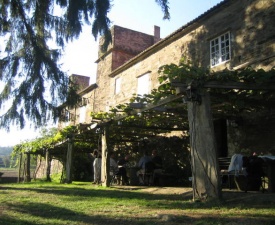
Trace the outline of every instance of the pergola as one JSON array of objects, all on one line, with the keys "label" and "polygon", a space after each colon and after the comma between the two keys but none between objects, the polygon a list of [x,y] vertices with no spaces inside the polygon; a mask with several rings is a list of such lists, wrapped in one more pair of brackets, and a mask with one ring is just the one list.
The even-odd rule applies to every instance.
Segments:
[{"label": "pergola", "polygon": [[[196,79],[172,80],[171,86],[174,91],[162,98],[151,102],[142,102],[130,103],[122,110],[116,110],[112,117],[108,118],[97,118],[92,120],[90,124],[79,124],[77,128],[78,132],[68,137],[67,141],[59,145],[56,145],[51,152],[52,155],[57,149],[61,149],[67,153],[66,158],[66,178],[69,183],[71,180],[71,168],[73,146],[73,142],[90,142],[97,143],[99,137],[100,139],[102,151],[102,168],[103,185],[109,186],[109,164],[108,145],[122,142],[133,142],[138,141],[145,137],[154,136],[171,131],[189,131],[190,139],[191,160],[193,180],[193,196],[201,199],[209,197],[216,197],[220,198],[221,194],[220,185],[220,179],[217,160],[214,130],[213,123],[213,119],[220,118],[231,119],[238,118],[243,115],[268,115],[272,118],[275,118],[275,91],[275,81],[274,70],[271,70],[269,78],[261,82],[252,82],[248,80],[237,81],[228,79],[220,80],[214,80],[213,78],[206,80]],[[84,148],[78,149],[75,147],[74,151],[90,151],[90,148]],[[96,127],[101,129],[95,133]]]}]

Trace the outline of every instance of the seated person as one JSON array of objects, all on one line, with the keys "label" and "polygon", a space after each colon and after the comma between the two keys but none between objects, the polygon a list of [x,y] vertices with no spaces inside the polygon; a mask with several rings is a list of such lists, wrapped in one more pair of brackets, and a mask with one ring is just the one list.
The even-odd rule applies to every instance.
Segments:
[{"label": "seated person", "polygon": [[126,155],[126,156],[118,161],[118,167],[119,173],[122,177],[122,180],[123,184],[127,184],[125,185],[129,184],[129,181],[127,175],[126,166],[129,161],[130,155]]},{"label": "seated person", "polygon": [[243,168],[243,155],[239,154],[234,154],[231,158],[230,164],[228,168],[228,173],[235,174],[236,176],[240,174],[241,172],[242,174]]},{"label": "seated person", "polygon": [[144,155],[139,161],[138,166],[140,168],[137,172],[137,177],[138,175],[140,185],[144,185],[143,175],[145,172],[145,167],[146,163],[151,162],[152,160],[150,156],[149,157],[147,150],[146,152],[145,150]]}]

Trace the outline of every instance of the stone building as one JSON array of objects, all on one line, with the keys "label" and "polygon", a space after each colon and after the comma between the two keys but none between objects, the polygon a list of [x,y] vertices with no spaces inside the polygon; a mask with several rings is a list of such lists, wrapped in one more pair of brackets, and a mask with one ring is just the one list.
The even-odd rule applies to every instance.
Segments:
[{"label": "stone building", "polygon": [[[85,105],[80,105],[68,110],[74,117],[73,124],[85,123],[90,124],[89,112],[108,112],[110,107],[127,102],[135,94],[146,94],[159,85],[158,78],[158,70],[160,66],[173,63],[177,65],[183,57],[196,65],[210,68],[214,71],[226,69],[233,70],[248,67],[259,69],[269,70],[275,66],[275,0],[225,0],[219,4],[183,26],[163,39],[160,38],[160,27],[155,27],[153,36],[114,25],[111,30],[113,40],[106,52],[99,51],[97,61],[98,65],[96,79],[96,83],[81,90],[81,95],[85,101]],[[272,112],[268,117],[260,118],[242,116],[241,128],[239,121],[220,120],[215,122],[215,128],[220,149],[219,156],[231,155],[242,147],[250,147],[260,151],[273,149],[275,131],[269,127],[274,121],[274,116]],[[264,143],[259,144],[259,140],[265,139]]]},{"label": "stone building", "polygon": [[78,91],[77,91],[80,97],[80,98],[77,104],[73,107],[69,107],[65,104],[61,106],[60,106],[63,110],[58,124],[59,128],[62,128],[69,125],[76,125],[82,123],[88,123],[90,118],[90,112],[94,111],[95,96],[95,92],[93,91],[97,88],[97,84],[95,84],[89,85],[90,81],[90,78],[86,76],[78,75],[74,74],[70,76],[70,78],[73,84]]}]

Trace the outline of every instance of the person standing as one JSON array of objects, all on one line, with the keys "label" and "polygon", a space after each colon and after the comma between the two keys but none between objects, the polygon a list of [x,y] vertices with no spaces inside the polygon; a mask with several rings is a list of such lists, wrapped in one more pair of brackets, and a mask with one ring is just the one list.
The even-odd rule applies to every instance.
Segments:
[{"label": "person standing", "polygon": [[140,158],[142,159],[140,159],[138,164],[139,170],[137,172],[137,177],[138,175],[140,185],[144,185],[143,175],[145,172],[145,167],[146,163],[151,162],[152,160],[150,156],[149,156],[147,151],[145,151],[143,157]]},{"label": "person standing", "polygon": [[93,160],[93,165],[94,179],[93,184],[100,184],[101,182],[101,157],[100,153],[96,148],[93,153],[94,161]]}]

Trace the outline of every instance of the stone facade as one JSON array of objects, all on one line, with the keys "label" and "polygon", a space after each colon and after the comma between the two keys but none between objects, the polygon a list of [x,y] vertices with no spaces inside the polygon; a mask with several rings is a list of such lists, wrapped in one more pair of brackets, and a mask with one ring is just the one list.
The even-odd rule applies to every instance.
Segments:
[{"label": "stone facade", "polygon": [[[144,38],[142,33],[136,32],[137,39],[133,41],[129,41],[133,31],[115,26],[113,30],[115,39],[105,58],[98,60],[97,83],[99,87],[96,91],[98,92],[97,99],[101,106],[97,109],[100,111],[108,109],[108,106],[113,106],[126,101],[135,93],[137,93],[137,78],[144,74],[149,73],[150,89],[158,88],[158,70],[160,66],[173,63],[178,64],[181,58],[184,57],[201,66],[206,67],[210,67],[210,40],[224,33],[229,32],[231,45],[230,47],[231,59],[212,68],[213,70],[230,69],[235,69],[248,66],[259,68],[270,69],[275,66],[274,59],[275,46],[274,42],[275,36],[275,28],[274,0],[235,1],[227,0],[213,8],[190,23],[177,30],[169,36],[149,47],[144,44],[146,39],[149,45],[149,39]],[[143,51],[123,64],[124,61],[116,60],[124,57],[124,53],[116,49],[126,49],[130,52],[136,52],[133,50],[129,50],[129,46],[137,46],[138,40],[140,40],[139,51],[144,47]],[[121,91],[115,95],[115,82],[118,77],[121,78]],[[119,34],[123,37],[118,38]]]},{"label": "stone facade", "polygon": [[[96,103],[95,99],[96,97],[96,92],[94,91],[97,87],[96,83],[91,85],[86,85],[87,83],[89,84],[89,77],[83,78],[83,76],[79,77],[83,79],[75,79],[76,82],[82,82],[83,87],[85,87],[84,89],[80,89],[79,94],[81,98],[77,105],[74,106],[76,107],[69,108],[68,106],[64,105],[60,119],[59,118],[58,128],[64,128],[65,126],[72,125],[76,125],[81,123],[83,124],[90,123],[91,121],[91,112],[95,111]],[[79,75],[75,75],[73,76],[77,76]]]},{"label": "stone facade", "polygon": [[[155,27],[154,35],[150,35],[116,26],[113,26],[111,30],[113,41],[108,47],[107,51],[103,53],[104,52],[99,51],[99,57],[97,61],[98,65],[97,70],[97,77],[96,82],[99,88],[96,90],[97,94],[97,101],[98,103],[96,111],[108,111],[109,107],[114,105],[113,98],[115,92],[114,89],[114,83],[115,79],[110,79],[109,75],[115,70],[129,61],[133,58],[140,54],[146,49],[150,47],[156,42],[160,40],[160,32],[159,27]],[[101,39],[100,43],[103,43],[103,39]],[[130,82],[127,86],[131,86]],[[129,100],[128,96],[125,100]],[[125,86],[123,83],[121,86]]]},{"label": "stone facade", "polygon": [[76,88],[80,91],[81,91],[88,87],[90,82],[90,78],[89,77],[80,75],[73,74],[70,76],[70,80],[77,86]]},{"label": "stone facade", "polygon": [[[87,106],[87,111],[108,111],[110,107],[123,103],[128,102],[131,97],[138,92],[138,79],[145,74],[149,77],[147,87],[151,90],[158,87],[158,70],[160,66],[173,63],[177,65],[183,57],[191,61],[199,66],[208,67],[215,71],[225,69],[236,69],[250,66],[254,68],[262,68],[268,70],[275,66],[275,4],[274,0],[224,0],[224,1],[192,21],[183,26],[168,36],[161,40],[159,36],[159,28],[155,26],[155,31],[154,35],[149,35],[116,26],[111,29],[112,33],[113,41],[109,46],[106,52],[99,52],[96,85],[97,83],[97,87],[84,95],[92,99]],[[230,45],[229,50],[230,55],[229,59],[212,67],[210,65],[211,57],[210,46],[210,42],[228,32]],[[230,130],[228,127],[228,144],[229,152],[234,152],[238,146],[236,138],[230,136]],[[119,91],[117,91],[117,82],[119,78]],[[87,115],[86,122],[88,123],[90,119]],[[274,144],[274,141],[270,141],[269,145]],[[79,113],[76,108],[76,117]],[[76,119],[75,124],[80,123]],[[233,134],[238,134],[234,130]]]}]

